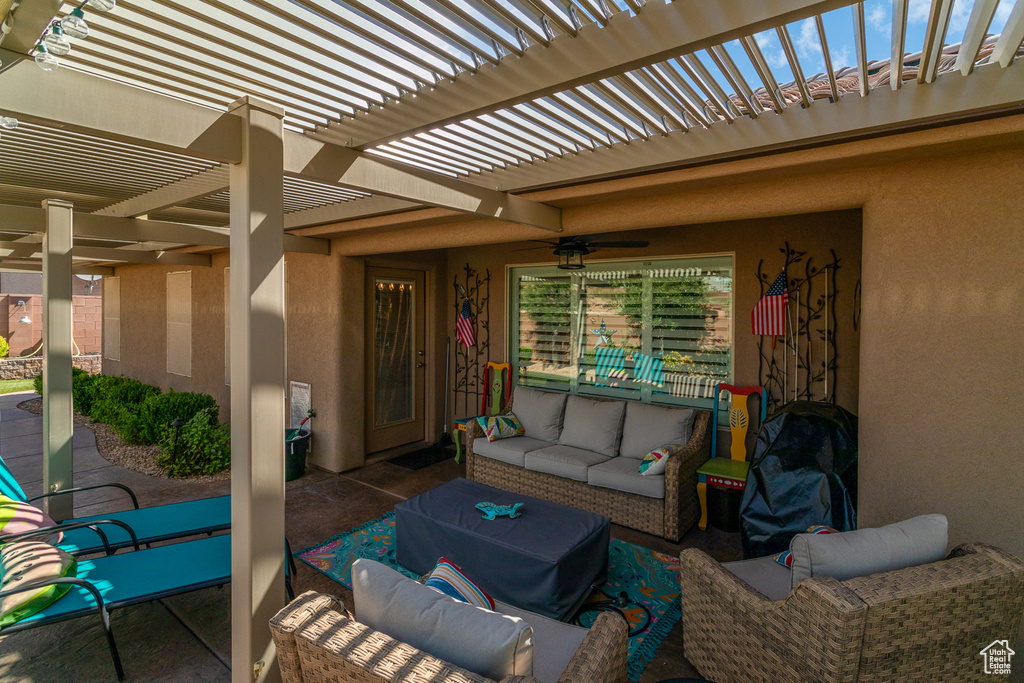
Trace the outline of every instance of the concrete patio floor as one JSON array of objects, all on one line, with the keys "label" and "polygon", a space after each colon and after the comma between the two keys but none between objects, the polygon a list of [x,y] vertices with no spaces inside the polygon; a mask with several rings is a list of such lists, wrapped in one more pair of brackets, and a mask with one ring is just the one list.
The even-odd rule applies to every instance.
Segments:
[{"label": "concrete patio floor", "polygon": [[[230,681],[230,587],[208,589],[115,611],[111,621],[128,681]],[[382,461],[339,476],[309,467],[304,477],[287,484],[286,529],[293,550],[302,549],[385,514],[398,502],[466,473],[463,466],[448,460],[414,472]],[[117,680],[98,618],[82,618],[59,624],[0,637],[0,682],[65,680],[86,681]],[[92,432],[86,426],[74,426],[75,486],[114,482],[126,484],[135,491],[143,507],[227,494],[231,489],[229,480],[195,483],[186,483],[139,474],[109,463],[98,454]],[[0,453],[30,498],[42,492],[42,419],[16,408],[17,404],[35,396],[31,393],[0,395]],[[682,547],[699,546],[720,560],[740,559],[739,535],[692,529],[679,545],[656,537],[613,525],[612,535],[666,553],[677,554]],[[678,625],[668,636],[654,660],[640,678],[641,683],[651,683],[666,678],[698,675],[682,656],[682,635]],[[126,496],[114,490],[75,495],[75,516],[120,510],[131,507]],[[294,583],[296,593],[313,590],[340,595],[351,604],[347,589],[299,561]]]}]

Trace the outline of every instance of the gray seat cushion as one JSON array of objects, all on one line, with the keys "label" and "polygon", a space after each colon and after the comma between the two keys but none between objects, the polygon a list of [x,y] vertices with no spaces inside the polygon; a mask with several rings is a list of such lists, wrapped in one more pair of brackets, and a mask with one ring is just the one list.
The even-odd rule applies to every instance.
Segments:
[{"label": "gray seat cushion", "polygon": [[791,571],[774,560],[774,556],[763,557],[734,562],[724,563],[720,565],[762,594],[774,601],[783,600],[790,592],[790,577]]},{"label": "gray seat cushion", "polygon": [[562,445],[554,445],[546,448],[529,452],[525,457],[525,465],[526,469],[555,475],[584,482],[588,480],[587,470],[592,466],[608,460],[608,457],[588,450]]},{"label": "gray seat cushion", "polygon": [[928,514],[882,527],[863,529],[833,534],[797,534],[791,542],[792,562],[792,586],[811,576],[826,576],[842,581],[856,577],[901,569],[944,559],[948,541],[948,527],[946,517],[940,514]]},{"label": "gray seat cushion", "polygon": [[640,475],[638,469],[640,461],[620,456],[595,465],[589,468],[587,481],[591,485],[603,487],[653,498],[661,499],[665,497],[664,475],[652,475],[644,476]]},{"label": "gray seat cushion", "polygon": [[641,459],[653,449],[672,443],[688,443],[691,434],[695,413],[694,409],[652,405],[629,401],[627,405],[619,453],[620,457],[624,457]]},{"label": "gray seat cushion", "polygon": [[591,451],[609,457],[617,456],[623,414],[625,409],[625,401],[601,401],[574,396],[569,396],[566,405],[562,432],[558,440],[560,444]]},{"label": "gray seat cushion", "polygon": [[542,683],[557,683],[589,630],[515,607],[495,600],[495,611],[522,619],[534,629],[533,677]]},{"label": "gray seat cushion", "polygon": [[563,426],[563,415],[566,402],[567,394],[547,392],[520,386],[516,388],[513,400],[512,412],[517,417],[524,428],[524,435],[528,437],[554,443],[558,441]]},{"label": "gray seat cushion", "polygon": [[531,626],[523,620],[457,601],[439,591],[421,584],[380,563],[360,558],[352,566],[353,599],[356,619],[363,624],[434,656],[486,677],[498,680],[510,675],[530,676],[533,670],[533,632]]},{"label": "gray seat cushion", "polygon": [[473,439],[473,450],[475,454],[504,462],[521,467],[525,465],[524,457],[527,452],[551,446],[549,442],[524,436],[518,436],[489,442],[484,437]]}]

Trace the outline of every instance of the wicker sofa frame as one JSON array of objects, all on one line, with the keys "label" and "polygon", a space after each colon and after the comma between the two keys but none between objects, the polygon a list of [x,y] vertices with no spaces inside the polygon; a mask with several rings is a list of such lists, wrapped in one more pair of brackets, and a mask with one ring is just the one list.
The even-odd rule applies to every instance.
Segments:
[{"label": "wicker sofa frame", "polygon": [[943,561],[842,581],[829,578],[806,578],[783,600],[771,602],[699,549],[685,549],[680,556],[680,571],[684,656],[706,677],[721,683],[745,681],[984,681],[993,678],[984,674],[980,651],[995,639],[1016,639],[1024,606],[1024,562],[997,548],[981,544],[958,545]]},{"label": "wicker sofa frame", "polygon": [[[710,456],[710,411],[697,410],[689,443],[670,454],[665,473],[665,498],[659,499],[620,491],[535,471],[475,454],[473,450],[473,439],[483,436],[483,430],[475,420],[466,425],[466,475],[469,480],[516,493],[528,495],[607,516],[615,523],[678,542],[684,533],[696,523],[700,516],[700,507],[696,492],[697,470]],[[513,412],[514,392],[506,406],[506,412]]]},{"label": "wicker sofa frame", "polygon": [[[338,598],[310,591],[296,598],[271,619],[270,626],[284,683],[319,682],[323,681],[383,683],[492,683],[489,679],[432,656],[356,621]],[[627,626],[621,618],[611,613],[602,613],[596,620],[561,677],[558,683],[623,683],[626,679],[627,645]],[[508,676],[500,683],[537,683],[535,678],[527,676]]]}]

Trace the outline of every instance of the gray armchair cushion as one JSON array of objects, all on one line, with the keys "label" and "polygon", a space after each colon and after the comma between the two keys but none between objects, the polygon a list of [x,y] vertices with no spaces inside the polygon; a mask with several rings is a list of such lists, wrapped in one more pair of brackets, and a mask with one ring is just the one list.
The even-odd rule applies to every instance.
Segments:
[{"label": "gray armchair cushion", "polygon": [[525,467],[529,470],[541,472],[584,482],[588,480],[587,470],[592,466],[608,460],[608,457],[591,451],[562,445],[556,445],[546,448],[529,452],[525,457]]},{"label": "gray armchair cushion", "polygon": [[881,527],[830,534],[799,534],[792,539],[790,548],[792,553],[791,586],[795,587],[801,580],[814,576],[826,576],[842,581],[856,577],[895,570],[941,560],[946,556],[948,525],[944,515],[929,514]]},{"label": "gray armchair cushion", "polygon": [[588,470],[588,484],[653,498],[664,499],[665,495],[664,474],[644,476],[639,473],[637,460],[620,456],[592,466]]},{"label": "gray armchair cushion", "polygon": [[488,442],[485,438],[478,438],[473,440],[473,452],[478,455],[521,467],[525,465],[524,457],[527,452],[549,447],[551,443],[537,439],[524,436],[519,436],[492,442]]},{"label": "gray armchair cushion", "polygon": [[513,414],[519,419],[525,430],[525,436],[553,443],[558,441],[563,426],[563,415],[566,403],[567,394],[547,392],[520,386],[515,389],[512,410]]},{"label": "gray armchair cushion", "polygon": [[771,600],[776,601],[784,599],[789,593],[791,589],[791,571],[774,560],[774,555],[740,561],[724,563],[721,565],[740,579]]},{"label": "gray armchair cushion", "polygon": [[563,622],[500,602],[495,600],[495,611],[522,619],[533,628],[534,640],[533,676],[541,683],[557,683],[588,633],[588,629]]},{"label": "gray armchair cushion", "polygon": [[578,396],[569,396],[566,405],[562,432],[558,440],[560,444],[591,451],[611,458],[617,455],[623,414],[625,409],[625,401],[601,401],[583,398]]},{"label": "gray armchair cushion", "polygon": [[671,443],[688,443],[691,434],[695,413],[694,409],[659,406],[631,401],[627,403],[619,453],[620,457],[640,459],[655,448]]},{"label": "gray armchair cushion", "polygon": [[491,679],[498,680],[510,675],[531,676],[533,671],[533,628],[519,617],[504,615],[461,602],[404,576],[387,566],[367,559],[358,559],[352,566],[353,599],[356,619],[365,625],[436,657]]}]

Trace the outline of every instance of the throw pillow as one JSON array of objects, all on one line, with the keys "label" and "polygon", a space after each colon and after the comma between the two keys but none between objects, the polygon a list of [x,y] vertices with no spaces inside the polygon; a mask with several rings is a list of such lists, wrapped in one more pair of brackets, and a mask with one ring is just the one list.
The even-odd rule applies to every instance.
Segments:
[{"label": "throw pillow", "polygon": [[696,411],[692,409],[645,404],[634,401],[627,401],[619,453],[621,457],[641,459],[650,451],[668,443],[686,443],[691,435]]},{"label": "throw pillow", "polygon": [[476,419],[486,435],[489,442],[512,437],[523,435],[525,431],[523,426],[513,413],[508,415],[490,416],[481,416]]},{"label": "throw pillow", "polygon": [[425,577],[423,584],[462,602],[468,603],[485,609],[494,610],[494,602],[491,596],[485,592],[471,580],[464,575],[459,567],[442,557],[432,571]]},{"label": "throw pillow", "polygon": [[682,448],[686,444],[672,443],[654,449],[644,456],[639,465],[639,474],[647,476],[663,474],[666,468],[669,454]]},{"label": "throw pillow", "polygon": [[617,456],[622,421],[625,410],[625,402],[589,399],[577,396],[569,396],[566,403],[563,428],[559,440],[560,444],[591,451],[609,457]]},{"label": "throw pillow", "polygon": [[[38,529],[57,526],[57,523],[42,511],[28,503],[13,499],[4,495],[0,495],[0,539],[6,536],[34,531]],[[58,531],[52,535],[42,538],[32,539],[58,545],[62,539],[62,534]]]},{"label": "throw pillow", "polygon": [[[2,577],[0,589],[7,591],[34,581],[77,575],[77,561],[69,554],[42,541],[15,541],[4,545],[0,550],[0,573]],[[58,600],[71,589],[71,584],[59,584],[12,594],[5,597],[0,602],[0,630],[41,610]]]},{"label": "throw pillow", "polygon": [[[792,567],[792,551],[788,549],[774,556],[773,559],[781,565],[789,569]],[[815,525],[808,528],[805,533],[812,534],[822,534],[839,533],[838,530],[826,525]]]},{"label": "throw pillow", "polygon": [[525,435],[531,438],[549,442],[557,442],[563,426],[563,416],[566,403],[567,394],[537,390],[522,386],[516,386],[513,398],[513,410],[525,429]]}]

